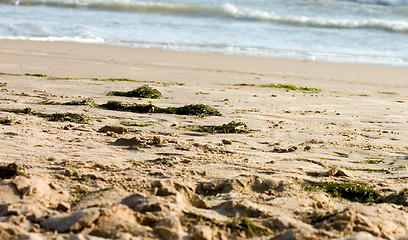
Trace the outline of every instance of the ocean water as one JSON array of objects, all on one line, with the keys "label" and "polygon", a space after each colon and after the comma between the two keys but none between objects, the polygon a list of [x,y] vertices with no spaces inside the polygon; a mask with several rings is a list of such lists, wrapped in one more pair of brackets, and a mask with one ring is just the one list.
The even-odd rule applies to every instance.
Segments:
[{"label": "ocean water", "polygon": [[67,41],[177,50],[271,57],[277,57],[338,62],[387,65],[408,67],[408,0],[188,0],[0,0],[0,39],[28,39],[46,41]]}]

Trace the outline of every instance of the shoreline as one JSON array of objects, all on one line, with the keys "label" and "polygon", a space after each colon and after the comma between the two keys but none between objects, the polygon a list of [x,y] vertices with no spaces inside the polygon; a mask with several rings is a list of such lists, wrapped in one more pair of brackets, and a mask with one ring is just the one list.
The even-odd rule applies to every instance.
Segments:
[{"label": "shoreline", "polygon": [[[165,45],[150,43],[154,46],[150,46],[147,42],[146,44],[141,43],[132,45],[133,44],[113,43],[115,42],[106,43],[102,40],[98,41],[78,41],[65,39],[46,39],[27,38],[21,37],[23,38],[3,37],[5,38],[0,38],[0,40],[11,41],[22,41],[45,42],[80,44],[99,45],[117,47],[140,49],[149,49],[180,52],[208,54],[223,55],[235,56],[252,57],[260,58],[283,59],[307,62],[319,62],[358,65],[379,66],[401,68],[407,68],[408,66],[404,60],[400,58],[386,57],[382,56],[372,57],[374,59],[387,59],[388,62],[382,62],[379,60],[368,60],[361,62],[357,61],[343,60],[347,57],[329,58],[317,58],[311,53],[304,53],[297,56],[293,55],[277,54],[279,55],[274,54],[266,55],[268,54],[243,53],[235,53],[213,50],[192,50],[188,48],[180,48],[164,47]],[[357,59],[362,58],[369,58],[368,56],[362,55],[351,55],[346,58],[353,58]],[[326,55],[330,55],[330,53],[326,53]],[[390,60],[394,58],[394,62]],[[336,52],[331,54],[336,55]],[[320,54],[316,52],[315,54]]]},{"label": "shoreline", "polygon": [[[408,142],[408,69],[403,68],[289,60],[121,47],[72,43],[0,40],[0,153],[1,165],[0,202],[1,208],[0,239],[11,239],[21,237],[40,239],[180,239],[184,238],[205,239],[351,239],[405,239],[408,235],[408,201],[406,197]],[[161,93],[162,98],[112,96],[112,91],[128,92],[137,89],[147,84]],[[212,117],[192,111],[186,114],[186,106],[196,109],[205,106]],[[117,101],[125,107],[107,108],[109,101]]]},{"label": "shoreline", "polygon": [[[303,76],[333,77],[349,79],[358,78],[364,81],[371,78],[375,81],[386,79],[392,75],[396,82],[403,80],[408,71],[406,67],[344,63],[339,63],[315,61],[310,61],[282,58],[276,58],[210,53],[205,53],[156,49],[139,48],[97,44],[88,43],[58,42],[23,40],[8,40],[0,39],[2,54],[13,56],[17,59],[12,64],[17,65],[19,55],[26,54],[25,59],[27,62],[30,56],[34,58],[48,55],[64,62],[63,56],[70,56],[70,53],[78,58],[94,55],[96,60],[92,65],[103,64],[104,59],[109,59],[109,61],[121,61],[124,65],[132,63],[136,64],[147,64],[160,66],[156,62],[166,66],[170,65],[180,68],[184,66],[200,68],[203,70],[216,71],[217,65],[221,65],[228,70],[238,72],[264,74]],[[138,57],[139,53],[144,59]],[[14,54],[11,49],[16,49]],[[188,60],[183,62],[183,58]],[[109,73],[109,70],[103,71]],[[194,61],[189,60],[191,57]],[[129,70],[124,73],[128,74]],[[193,66],[189,66],[192,62]],[[107,53],[100,53],[103,51]]]}]

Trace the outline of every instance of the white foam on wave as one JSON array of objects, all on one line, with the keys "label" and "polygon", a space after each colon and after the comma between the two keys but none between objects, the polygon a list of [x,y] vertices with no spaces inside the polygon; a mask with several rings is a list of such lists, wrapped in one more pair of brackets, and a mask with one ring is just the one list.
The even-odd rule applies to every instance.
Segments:
[{"label": "white foam on wave", "polygon": [[377,28],[391,31],[400,32],[408,32],[408,21],[389,20],[381,19],[331,19],[319,17],[297,16],[286,16],[277,14],[273,12],[269,12],[258,10],[252,10],[238,7],[232,4],[224,4],[223,7],[228,14],[232,17],[236,18],[240,18],[253,20],[277,22],[296,25],[304,25],[316,27],[329,28]]},{"label": "white foam on wave", "polygon": [[43,41],[62,42],[72,42],[85,43],[104,44],[105,40],[101,38],[95,37],[82,37],[76,36],[72,37],[66,36],[55,36],[39,37],[35,37],[15,36],[0,36],[0,39],[21,40]]},{"label": "white foam on wave", "polygon": [[180,51],[203,52],[220,53],[220,54],[243,55],[269,57],[273,57],[305,60],[312,61],[318,61],[341,62],[361,64],[387,65],[404,67],[408,66],[408,58],[391,57],[387,57],[376,55],[371,55],[357,54],[332,52],[309,51],[275,49],[260,47],[253,47],[235,46],[207,44],[183,44],[152,42],[112,42],[108,44],[111,44],[132,47],[153,48]]},{"label": "white foam on wave", "polygon": [[360,3],[367,4],[379,5],[390,6],[407,6],[408,4],[408,0],[339,0],[342,1],[347,1]]},{"label": "white foam on wave", "polygon": [[213,8],[201,7],[200,5],[183,3],[173,3],[163,2],[143,1],[121,0],[0,0],[0,3],[9,3],[11,2],[15,5],[19,5],[23,6],[28,5],[38,5],[53,6],[75,8],[86,8],[119,11],[153,12],[159,12],[157,13],[165,12],[177,14],[182,13],[192,13],[190,14],[199,13],[216,13],[220,9]]},{"label": "white foam on wave", "polygon": [[100,38],[68,37],[60,37],[53,36],[49,37],[0,37],[0,39],[26,40],[41,41],[51,41],[74,42],[84,43],[103,44],[124,46],[131,47],[152,48],[181,51],[202,52],[207,52],[224,54],[257,56],[286,58],[299,59],[313,61],[346,62],[351,63],[384,65],[401,66],[405,67],[408,66],[408,58],[389,57],[352,54],[342,53],[326,52],[306,51],[292,50],[274,49],[258,47],[251,47],[204,44],[191,44],[151,42],[107,41]]},{"label": "white foam on wave", "polygon": [[[0,3],[15,1],[19,1],[19,5],[44,5],[66,7],[86,7],[90,8],[117,11],[154,12],[158,13],[200,15],[222,16],[227,17],[244,20],[272,22],[303,26],[326,28],[368,28],[379,29],[396,32],[408,32],[408,20],[392,20],[375,18],[367,19],[332,19],[324,17],[316,17],[289,15],[281,15],[270,11],[256,10],[240,7],[230,3],[224,4],[218,7],[205,7],[197,4],[175,3],[161,2],[143,1],[121,0],[0,0]],[[396,4],[400,4],[408,2],[408,0],[351,0],[349,1],[362,2]]]}]

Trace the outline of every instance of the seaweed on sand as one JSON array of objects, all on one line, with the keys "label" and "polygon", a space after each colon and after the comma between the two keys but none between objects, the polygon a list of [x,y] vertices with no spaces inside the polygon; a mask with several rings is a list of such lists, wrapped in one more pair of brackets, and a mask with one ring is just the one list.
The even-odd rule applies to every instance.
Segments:
[{"label": "seaweed on sand", "polygon": [[202,104],[195,104],[187,105],[180,107],[174,107],[162,108],[155,106],[152,104],[124,104],[118,101],[108,101],[108,102],[98,106],[107,110],[124,111],[128,112],[145,113],[163,113],[167,114],[188,115],[193,115],[202,117],[207,116],[222,116],[222,114],[216,109],[210,106]]},{"label": "seaweed on sand", "polygon": [[251,131],[247,126],[246,124],[240,121],[231,121],[231,122],[221,125],[217,126],[213,125],[210,125],[200,126],[196,129],[194,131],[202,132],[206,132],[215,134],[218,133],[236,133],[241,134],[246,133],[250,133]]},{"label": "seaweed on sand", "polygon": [[279,88],[287,90],[287,91],[292,90],[297,90],[302,92],[303,93],[309,93],[309,94],[313,93],[317,93],[321,92],[321,90],[316,88],[304,87],[299,87],[294,85],[282,84],[269,84],[265,85],[260,85],[260,87],[264,87]]},{"label": "seaweed on sand", "polygon": [[346,199],[352,201],[363,203],[391,203],[399,205],[408,206],[408,189],[406,188],[398,192],[394,192],[387,194],[383,194],[379,191],[365,184],[359,184],[347,182],[338,183],[336,182],[323,182],[313,183],[309,182],[303,184],[302,187],[307,191],[322,191],[328,193],[334,197],[338,197]]},{"label": "seaweed on sand", "polygon": [[23,74],[26,76],[39,77],[43,78],[47,78],[50,76],[43,74],[35,73],[33,74],[27,73]]},{"label": "seaweed on sand", "polygon": [[226,225],[229,228],[236,231],[242,231],[246,233],[249,237],[258,236],[271,235],[272,233],[269,229],[261,227],[253,223],[248,217],[244,216],[244,217],[237,218],[230,222],[227,222]]},{"label": "seaweed on sand", "polygon": [[37,116],[43,117],[49,121],[62,122],[69,121],[67,122],[82,123],[87,123],[89,122],[91,118],[83,114],[71,113],[55,113],[51,114],[38,114]]},{"label": "seaweed on sand", "polygon": [[63,103],[51,100],[46,100],[39,103],[42,105],[77,105],[77,106],[81,105],[93,107],[96,107],[97,105],[92,98],[85,98],[85,99],[77,101],[72,101]]},{"label": "seaweed on sand", "polygon": [[304,158],[297,158],[294,160],[299,161],[300,161],[312,163],[320,166],[324,168],[326,168],[326,165],[318,161],[310,159]]},{"label": "seaweed on sand", "polygon": [[222,222],[200,215],[190,212],[184,212],[183,216],[181,217],[182,223],[185,227],[190,228],[196,225],[205,225],[219,228],[224,229],[229,229],[229,232],[234,233],[244,233],[247,237],[262,236],[266,236],[274,234],[270,229],[258,225],[252,222],[249,218],[245,216],[243,217],[239,217],[235,218],[231,221]]},{"label": "seaweed on sand", "polygon": [[32,114],[32,109],[30,108],[18,109],[14,109],[14,108],[12,109],[1,109],[1,111],[6,112],[14,113],[19,114]]},{"label": "seaweed on sand", "polygon": [[108,101],[107,103],[99,105],[100,108],[108,110],[123,111],[127,112],[146,113],[150,113],[155,112],[155,106],[151,104],[124,104],[118,101]]},{"label": "seaweed on sand", "polygon": [[103,79],[95,78],[92,80],[101,81],[117,82],[144,82],[142,81],[136,80],[125,78],[113,78]]},{"label": "seaweed on sand", "polygon": [[347,182],[338,183],[338,182],[317,182],[313,183],[307,183],[303,184],[303,189],[310,191],[317,191],[319,190],[327,193],[335,197],[340,197],[352,201],[363,203],[377,203],[382,201],[383,197],[381,193],[377,190],[364,184],[358,184]]},{"label": "seaweed on sand", "polygon": [[24,175],[22,170],[20,166],[15,163],[11,163],[11,164],[0,166],[0,179],[7,179],[12,178],[19,175]]},{"label": "seaweed on sand", "polygon": [[158,90],[153,88],[148,85],[144,85],[140,87],[131,91],[126,92],[118,91],[113,91],[108,94],[110,96],[122,96],[127,97],[144,98],[157,99],[162,98],[162,95]]},{"label": "seaweed on sand", "polygon": [[64,113],[57,113],[49,114],[32,111],[32,109],[30,108],[26,108],[22,109],[1,109],[1,111],[8,112],[10,112],[18,114],[26,114],[36,116],[47,119],[48,121],[52,121],[61,122],[65,121],[84,124],[84,123],[88,123],[91,119],[91,118],[83,114],[73,113],[68,113],[70,112]]},{"label": "seaweed on sand", "polygon": [[202,117],[207,116],[222,116],[222,114],[216,109],[210,106],[202,104],[189,104],[191,105],[187,105],[180,107],[156,108],[158,109],[154,112],[161,113],[171,114],[184,115],[193,115]]},{"label": "seaweed on sand", "polygon": [[242,84],[236,84],[233,86],[251,86],[255,87],[272,88],[278,88],[283,89],[287,91],[291,90],[294,91],[299,91],[303,93],[312,94],[321,92],[321,89],[306,87],[299,87],[294,85],[288,84],[262,84],[264,85],[248,84],[244,83]]},{"label": "seaweed on sand", "polygon": [[11,118],[5,117],[4,118],[0,118],[0,124],[7,125],[12,125],[16,123],[16,120]]},{"label": "seaweed on sand", "polygon": [[92,107],[96,107],[97,105],[92,98],[87,98],[77,101],[72,101],[60,104],[63,105],[84,105]]}]

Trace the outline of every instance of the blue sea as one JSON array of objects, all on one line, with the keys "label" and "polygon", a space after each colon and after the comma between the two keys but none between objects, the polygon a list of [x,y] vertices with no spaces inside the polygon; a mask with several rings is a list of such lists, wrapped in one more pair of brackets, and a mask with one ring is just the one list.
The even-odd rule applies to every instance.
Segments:
[{"label": "blue sea", "polygon": [[226,54],[245,55],[354,63],[387,65],[408,67],[408,0],[187,0],[153,0],[149,1],[131,0],[0,0],[0,39],[27,39],[43,41],[59,41],[82,42],[148,48],[155,48],[199,52],[212,52]]}]

